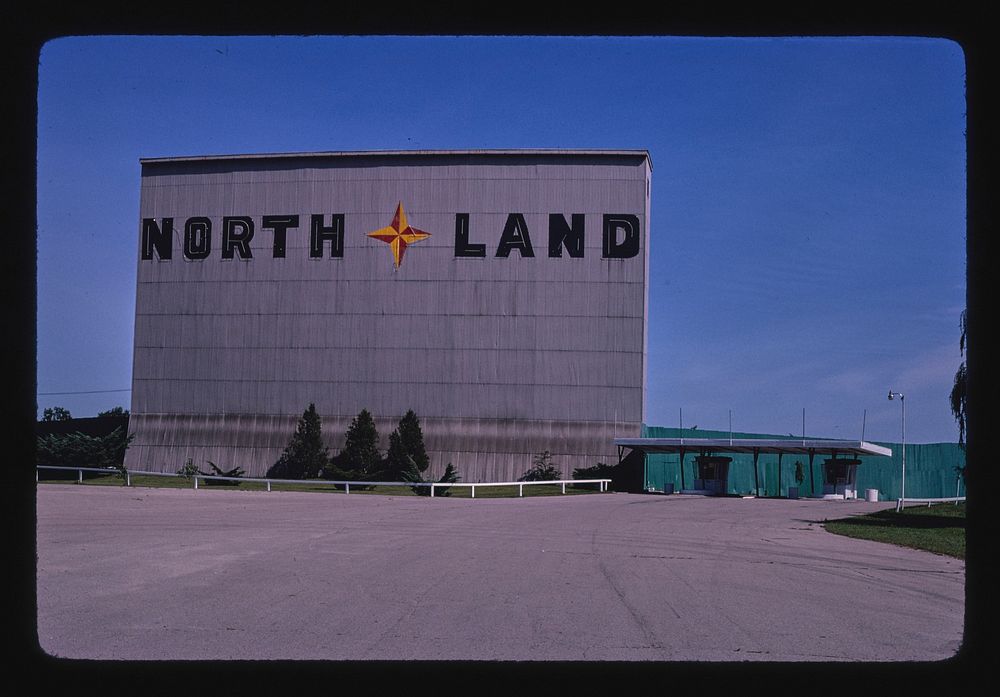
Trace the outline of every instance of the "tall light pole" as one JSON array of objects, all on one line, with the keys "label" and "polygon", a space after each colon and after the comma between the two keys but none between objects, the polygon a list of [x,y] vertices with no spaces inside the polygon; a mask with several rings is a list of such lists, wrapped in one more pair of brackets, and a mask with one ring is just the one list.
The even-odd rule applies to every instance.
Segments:
[{"label": "tall light pole", "polygon": [[894,392],[890,389],[887,397],[890,401],[898,397],[901,403],[902,429],[902,441],[901,445],[902,451],[902,469],[901,492],[901,506],[905,504],[905,452],[905,397],[903,393]]}]

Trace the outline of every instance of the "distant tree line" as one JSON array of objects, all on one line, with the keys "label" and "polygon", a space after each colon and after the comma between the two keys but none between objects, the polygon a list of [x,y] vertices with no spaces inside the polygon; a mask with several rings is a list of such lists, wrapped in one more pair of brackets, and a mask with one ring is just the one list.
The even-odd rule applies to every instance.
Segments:
[{"label": "distant tree line", "polygon": [[[66,408],[58,406],[43,409],[42,419],[39,420],[43,422],[66,421],[73,419],[71,412]],[[120,406],[116,406],[108,410],[99,412],[96,417],[100,418],[105,417],[122,416],[129,417],[130,411]]]},{"label": "distant tree line", "polygon": [[[50,433],[36,437],[36,464],[68,467],[119,468],[123,466],[125,452],[135,435],[127,435],[127,427],[117,427],[109,433],[102,435],[89,435],[78,430],[66,433]],[[41,422],[69,421],[73,418],[68,410],[62,407],[53,407],[44,409]],[[122,407],[116,407],[110,410],[99,413],[97,417],[123,416],[127,417],[130,413]],[[57,476],[49,472],[47,478]]]}]

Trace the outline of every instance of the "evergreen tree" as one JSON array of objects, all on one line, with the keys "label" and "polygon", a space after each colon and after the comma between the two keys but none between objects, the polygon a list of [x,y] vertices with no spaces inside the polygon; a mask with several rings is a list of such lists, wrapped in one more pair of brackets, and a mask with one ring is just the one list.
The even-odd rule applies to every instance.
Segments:
[{"label": "evergreen tree", "polygon": [[389,436],[389,448],[386,459],[386,476],[392,481],[399,480],[403,472],[409,469],[411,459],[418,472],[425,472],[429,465],[429,459],[424,445],[422,431],[418,419],[413,410],[409,410],[401,419],[397,428]]},{"label": "evergreen tree", "polygon": [[380,454],[377,447],[379,435],[372,416],[367,409],[363,409],[353,420],[345,436],[345,445],[341,452],[335,459],[333,465],[340,470],[361,479],[370,479],[380,471],[382,463]]},{"label": "evergreen tree", "polygon": [[385,474],[387,481],[412,481],[402,476],[406,473],[412,474],[411,470],[419,472],[406,451],[398,428],[389,435],[389,447],[384,465]]},{"label": "evergreen tree", "polygon": [[289,443],[277,462],[268,469],[267,477],[282,479],[294,479],[317,478],[329,457],[328,448],[323,445],[321,430],[321,420],[312,402],[303,414]]}]

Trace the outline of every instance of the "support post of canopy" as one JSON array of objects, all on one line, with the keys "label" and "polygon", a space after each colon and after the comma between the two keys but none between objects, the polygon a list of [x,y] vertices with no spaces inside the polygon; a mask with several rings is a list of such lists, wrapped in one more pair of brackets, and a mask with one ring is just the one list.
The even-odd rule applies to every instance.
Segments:
[{"label": "support post of canopy", "polygon": [[808,451],[809,457],[810,485],[810,495],[815,496],[814,476],[813,469],[813,465],[815,453],[814,449],[810,448]]},{"label": "support post of canopy", "polygon": [[685,450],[682,446],[679,450],[680,479],[681,485],[681,490],[686,489],[684,473],[684,468],[683,463],[685,452]]},{"label": "support post of canopy", "polygon": [[779,499],[781,496],[781,465],[782,457],[783,453],[779,452],[778,455],[777,480],[777,490],[776,495]]},{"label": "support post of canopy", "polygon": [[760,496],[760,491],[758,471],[758,465],[759,449],[754,447],[753,452],[753,460],[755,480],[755,491],[757,496]]}]

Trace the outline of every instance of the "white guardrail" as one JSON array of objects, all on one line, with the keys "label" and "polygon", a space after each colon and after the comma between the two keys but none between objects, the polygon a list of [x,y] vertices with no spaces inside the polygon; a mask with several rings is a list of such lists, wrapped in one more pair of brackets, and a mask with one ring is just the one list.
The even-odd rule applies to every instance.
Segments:
[{"label": "white guardrail", "polygon": [[928,507],[935,503],[941,503],[954,502],[957,506],[957,503],[966,501],[966,496],[960,496],[958,497],[930,498],[909,498],[911,497],[897,499],[896,512],[898,512],[903,508],[906,503],[925,503]]},{"label": "white guardrail", "polygon": [[[198,474],[186,475],[175,473],[154,472],[135,470],[125,470],[125,486],[131,486],[131,475],[189,478],[193,480],[193,488],[198,490],[198,480],[217,480],[243,482],[265,483],[269,493],[272,483],[281,484],[316,486],[344,486],[345,493],[350,493],[350,486],[363,487],[381,486],[430,487],[430,496],[434,497],[436,488],[471,487],[471,497],[475,498],[476,488],[510,486],[518,486],[518,496],[523,496],[523,487],[537,485],[561,485],[561,493],[566,494],[566,484],[599,484],[599,491],[603,493],[608,490],[609,479],[565,480],[550,480],[523,482],[457,483],[425,482],[383,482],[312,479],[301,480],[236,477]],[[38,470],[42,469],[78,472],[78,482],[83,483],[83,471],[96,472],[108,475],[122,472],[116,468],[67,467],[47,465],[36,465],[36,483],[38,479]]]}]

